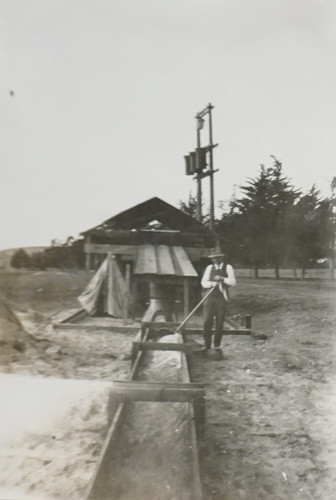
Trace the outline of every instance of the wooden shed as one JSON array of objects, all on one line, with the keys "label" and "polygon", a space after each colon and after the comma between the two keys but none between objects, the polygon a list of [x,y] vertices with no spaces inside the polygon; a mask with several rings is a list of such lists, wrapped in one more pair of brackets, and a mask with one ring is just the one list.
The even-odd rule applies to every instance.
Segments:
[{"label": "wooden shed", "polygon": [[107,256],[112,255],[117,258],[130,291],[131,303],[146,307],[150,299],[164,299],[169,316],[175,307],[180,307],[175,303],[183,303],[183,313],[189,312],[192,301],[191,292],[195,291],[195,301],[199,297],[199,279],[206,264],[210,249],[214,245],[215,237],[206,227],[192,217],[157,197],[153,197],[114,216],[95,227],[81,233],[85,238],[86,266],[87,270],[97,269]]}]

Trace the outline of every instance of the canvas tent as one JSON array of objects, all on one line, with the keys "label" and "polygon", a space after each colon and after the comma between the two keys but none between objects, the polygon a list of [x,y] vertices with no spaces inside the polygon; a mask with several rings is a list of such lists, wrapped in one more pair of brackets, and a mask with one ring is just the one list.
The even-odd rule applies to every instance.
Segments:
[{"label": "canvas tent", "polygon": [[111,316],[119,318],[127,316],[128,298],[128,289],[127,284],[118,264],[116,256],[109,254],[103,262],[92,279],[79,297],[78,300],[86,312],[90,315],[96,315],[99,305],[99,301],[103,301],[102,305],[103,311]]}]

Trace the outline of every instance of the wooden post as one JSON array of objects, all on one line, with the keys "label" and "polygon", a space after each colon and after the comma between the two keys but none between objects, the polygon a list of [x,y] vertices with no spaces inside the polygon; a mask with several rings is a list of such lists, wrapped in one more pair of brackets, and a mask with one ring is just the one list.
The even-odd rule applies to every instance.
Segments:
[{"label": "wooden post", "polygon": [[130,264],[126,264],[126,274],[125,278],[127,291],[126,292],[125,304],[124,315],[124,324],[128,323],[127,322],[128,314],[129,301],[130,295],[130,284],[131,268]]},{"label": "wooden post", "polygon": [[193,403],[194,407],[194,413],[196,421],[196,428],[198,435],[199,438],[203,438],[204,434],[205,418],[205,413],[206,403],[205,394],[201,396],[194,399]]},{"label": "wooden post", "polygon": [[108,312],[109,313],[111,312],[110,307],[109,299],[113,297],[112,289],[113,291],[113,285],[112,280],[113,282],[112,269],[112,259],[113,257],[111,252],[110,251],[107,255],[107,288],[103,287],[102,290],[105,291],[104,310]]},{"label": "wooden post", "polygon": [[[86,260],[85,265],[86,271],[89,271],[91,266],[91,255],[89,251],[87,250],[86,256]],[[91,243],[91,237],[89,236],[88,235],[86,243]]]},{"label": "wooden post", "polygon": [[89,271],[91,266],[90,265],[90,253],[87,253],[86,256],[85,267],[86,271]]},{"label": "wooden post", "polygon": [[189,298],[189,281],[187,277],[184,280],[184,316],[185,318],[188,314],[190,309]]},{"label": "wooden post", "polygon": [[99,254],[95,253],[94,255],[93,253],[94,261],[94,269],[97,270],[99,266]]},{"label": "wooden post", "polygon": [[209,103],[208,107],[209,129],[209,146],[210,146],[209,150],[210,164],[209,166],[211,174],[210,175],[210,230],[214,232],[214,221],[215,217],[214,212],[214,181],[213,154],[212,122],[211,109],[214,107]]},{"label": "wooden post", "polygon": [[252,325],[252,317],[251,315],[247,315],[246,317],[245,315],[245,328],[247,329],[251,329]]},{"label": "wooden post", "polygon": [[202,183],[202,178],[201,171],[199,163],[199,154],[198,152],[201,145],[200,133],[200,129],[197,125],[197,146],[196,153],[197,175],[197,199],[196,214],[196,218],[200,223],[202,220],[202,186],[201,181]]}]

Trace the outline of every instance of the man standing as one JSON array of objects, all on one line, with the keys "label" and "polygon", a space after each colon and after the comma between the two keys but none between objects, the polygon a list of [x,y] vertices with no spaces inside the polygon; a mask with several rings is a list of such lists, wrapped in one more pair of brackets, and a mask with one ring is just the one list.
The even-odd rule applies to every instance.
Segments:
[{"label": "man standing", "polygon": [[214,288],[204,302],[203,308],[204,314],[204,345],[201,350],[205,352],[211,348],[212,338],[212,330],[214,318],[216,321],[214,340],[214,347],[216,351],[221,352],[220,348],[222,336],[222,331],[229,299],[228,288],[236,285],[236,281],[233,267],[225,262],[225,255],[220,247],[218,246],[211,251],[209,256],[212,260],[212,264],[207,267],[204,273],[201,283],[202,287],[207,290]]}]

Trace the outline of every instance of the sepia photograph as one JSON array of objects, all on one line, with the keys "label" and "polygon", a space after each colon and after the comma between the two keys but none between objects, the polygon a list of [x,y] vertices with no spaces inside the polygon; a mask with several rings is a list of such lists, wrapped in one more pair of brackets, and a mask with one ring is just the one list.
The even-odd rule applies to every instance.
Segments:
[{"label": "sepia photograph", "polygon": [[336,2],[332,0],[0,0],[0,463],[0,500],[334,500],[336,487]]}]

